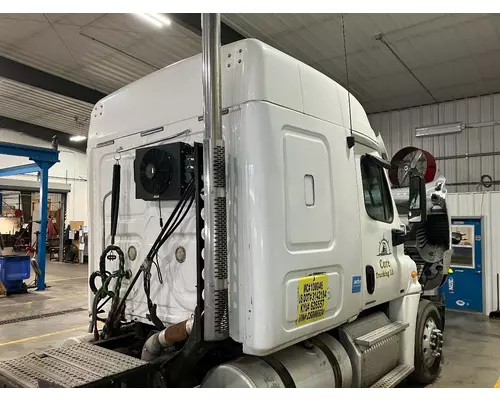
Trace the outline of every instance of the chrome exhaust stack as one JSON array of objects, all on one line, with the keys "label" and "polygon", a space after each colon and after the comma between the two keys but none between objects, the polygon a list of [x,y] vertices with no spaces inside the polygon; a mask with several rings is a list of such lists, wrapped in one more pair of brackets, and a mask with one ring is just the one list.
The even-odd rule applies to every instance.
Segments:
[{"label": "chrome exhaust stack", "polygon": [[221,94],[220,24],[220,14],[202,14],[202,76],[203,86],[205,131],[204,138],[204,224],[204,266],[204,340],[209,341],[223,340],[229,337],[228,304],[227,238],[226,211],[226,190],[225,147],[222,135]]}]

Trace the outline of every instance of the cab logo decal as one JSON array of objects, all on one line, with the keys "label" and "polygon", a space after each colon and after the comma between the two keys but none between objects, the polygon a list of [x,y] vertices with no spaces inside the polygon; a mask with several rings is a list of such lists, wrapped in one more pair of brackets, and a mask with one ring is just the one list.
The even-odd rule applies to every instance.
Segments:
[{"label": "cab logo decal", "polygon": [[296,324],[301,325],[323,319],[326,313],[328,298],[328,277],[325,273],[320,275],[314,275],[300,278],[298,282],[297,301],[297,315]]},{"label": "cab logo decal", "polygon": [[394,271],[389,260],[380,259],[379,262],[380,272],[376,272],[376,278],[382,278],[386,277],[389,278],[389,277],[394,275]]},{"label": "cab logo decal", "polygon": [[388,241],[387,241],[384,236],[383,238],[379,243],[379,251],[378,256],[386,256],[391,254],[390,246]]}]

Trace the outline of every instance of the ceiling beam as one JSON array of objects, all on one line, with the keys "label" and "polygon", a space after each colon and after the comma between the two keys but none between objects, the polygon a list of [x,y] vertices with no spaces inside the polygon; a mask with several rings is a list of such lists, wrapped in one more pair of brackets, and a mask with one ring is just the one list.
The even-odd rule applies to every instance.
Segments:
[{"label": "ceiling beam", "polygon": [[[173,14],[169,14],[169,17],[176,23],[180,25],[194,33],[201,36],[201,13],[175,13]],[[246,38],[228,25],[221,21],[221,45],[229,44],[241,40]]]},{"label": "ceiling beam", "polygon": [[18,120],[0,116],[0,128],[7,129],[18,132],[24,133],[32,137],[40,139],[51,143],[53,136],[57,136],[60,146],[68,147],[85,153],[86,151],[87,141],[75,142],[70,141],[71,135],[67,133]]},{"label": "ceiling beam", "polygon": [[68,97],[88,103],[95,104],[101,99],[106,96],[106,94],[79,84],[37,69],[13,60],[0,56],[0,76],[5,78]]}]

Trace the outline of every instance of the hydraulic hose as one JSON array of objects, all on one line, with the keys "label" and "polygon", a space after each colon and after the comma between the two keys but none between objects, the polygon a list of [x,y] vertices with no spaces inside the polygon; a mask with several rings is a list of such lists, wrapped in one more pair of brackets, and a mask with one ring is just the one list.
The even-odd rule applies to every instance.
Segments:
[{"label": "hydraulic hose", "polygon": [[[173,226],[168,230],[166,235],[162,238],[156,247],[155,253],[151,255],[152,260],[164,243],[172,234],[186,216],[194,200],[194,196],[191,195],[194,193],[194,187],[190,185],[186,196],[184,196],[180,203],[183,203],[176,213],[176,216],[172,223]],[[150,293],[151,267],[149,267],[144,272],[144,291],[146,295],[149,313],[149,318],[158,329],[165,329],[164,325],[157,315],[157,305],[151,300]],[[191,201],[184,212],[184,208],[186,205],[189,198],[191,196]],[[160,267],[156,264],[159,274],[160,272]],[[168,225],[169,225],[173,218],[169,218]]]},{"label": "hydraulic hose", "polygon": [[[111,307],[103,329],[103,337],[110,333],[119,318],[118,309],[121,284],[122,280],[126,275],[125,268],[125,258],[123,252],[119,247],[115,245],[115,238],[117,229],[119,204],[121,173],[121,165],[117,162],[113,167],[112,185],[111,196],[111,245],[104,249],[100,257],[99,266],[99,271],[95,271],[89,278],[89,285],[95,296],[92,309],[92,324],[96,338],[98,337],[97,326],[98,316],[99,308],[102,308],[106,302],[112,299]],[[112,273],[106,270],[106,259],[116,259],[116,256],[112,255],[113,251],[118,254],[119,262],[118,270]],[[99,276],[101,279],[101,286],[98,290],[95,284],[95,279]],[[108,288],[113,278],[116,278],[113,292]],[[103,304],[99,307],[99,300],[105,300]]]},{"label": "hydraulic hose", "polygon": [[[144,287],[148,301],[148,306],[151,320],[158,328],[163,329],[163,324],[156,314],[156,305],[150,299],[150,291],[151,265],[160,248],[173,233],[185,218],[194,200],[194,178],[190,181],[182,197],[177,204],[154,242],[141,266],[133,278],[124,295],[120,298],[121,281],[126,274],[124,267],[125,258],[121,249],[114,244],[117,227],[119,202],[120,182],[120,164],[115,164],[113,170],[111,209],[111,245],[106,248],[101,255],[99,265],[99,271],[95,271],[90,277],[89,282],[90,287],[95,295],[92,310],[92,324],[96,340],[98,336],[97,325],[98,318],[97,314],[106,302],[112,299],[112,304],[102,332],[102,337],[108,337],[116,328],[124,309],[126,299],[142,273],[144,273]],[[106,270],[106,260],[111,252],[117,252],[119,257],[119,269],[112,273]],[[101,286],[98,290],[94,282],[98,275],[101,279]],[[108,288],[112,278],[116,278],[115,285],[113,291]],[[100,306],[99,301],[106,299]]]},{"label": "hydraulic hose", "polygon": [[124,295],[120,300],[120,303],[116,312],[121,313],[125,305],[125,302],[142,273],[150,270],[154,257],[157,253],[163,242],[174,232],[171,229],[173,220],[176,228],[180,224],[175,222],[179,212],[182,212],[183,206],[187,201],[194,193],[194,178],[189,184],[180,201],[178,202],[151,248],[139,269],[134,276]]},{"label": "hydraulic hose", "polygon": [[[97,321],[100,320],[97,315],[100,309],[112,298],[111,307],[103,329],[103,335],[105,336],[110,333],[119,317],[118,309],[119,297],[121,287],[121,283],[126,274],[124,266],[125,262],[125,257],[123,252],[117,245],[110,245],[105,249],[101,255],[99,265],[99,271],[95,271],[89,278],[89,285],[94,294],[94,298],[92,310],[92,325],[97,340]],[[105,265],[107,257],[112,252],[118,253],[119,263],[118,270],[111,273],[107,271]],[[101,279],[101,286],[98,290],[95,284],[95,279],[99,276]],[[116,278],[113,292],[109,288],[110,281]],[[99,307],[99,301],[106,299],[103,304]]]}]

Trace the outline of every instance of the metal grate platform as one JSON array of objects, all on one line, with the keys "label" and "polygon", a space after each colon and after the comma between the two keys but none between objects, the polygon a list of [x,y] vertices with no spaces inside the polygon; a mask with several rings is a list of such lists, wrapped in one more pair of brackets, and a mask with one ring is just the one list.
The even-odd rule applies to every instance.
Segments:
[{"label": "metal grate platform", "polygon": [[414,371],[414,367],[408,365],[400,364],[374,384],[370,388],[392,388],[396,386],[400,383]]},{"label": "metal grate platform", "polygon": [[105,378],[121,374],[134,369],[145,366],[147,362],[104,348],[87,343],[80,343],[66,347],[46,350],[39,354],[32,353],[26,356],[15,359],[0,362],[0,377],[4,377],[15,386],[32,388],[52,386],[59,387],[82,387]]},{"label": "metal grate platform", "polygon": [[409,324],[401,321],[396,321],[384,326],[377,329],[355,339],[355,343],[359,345],[369,347],[387,338],[403,331],[409,326]]}]

